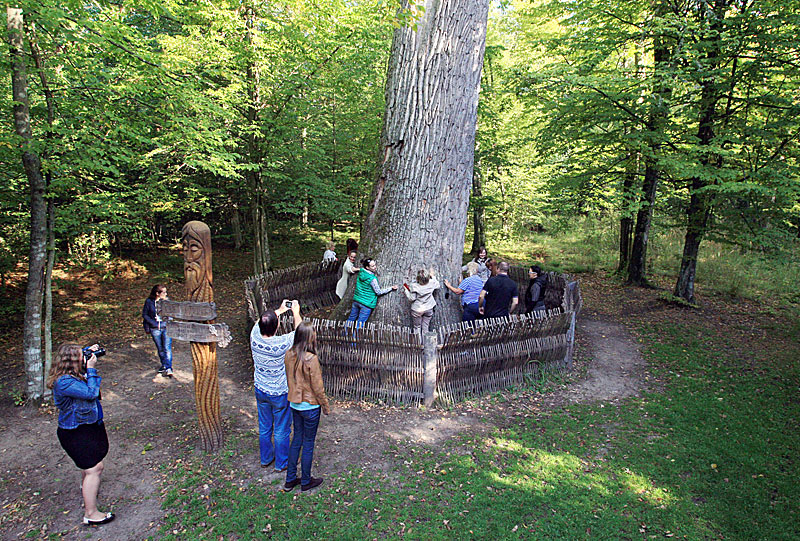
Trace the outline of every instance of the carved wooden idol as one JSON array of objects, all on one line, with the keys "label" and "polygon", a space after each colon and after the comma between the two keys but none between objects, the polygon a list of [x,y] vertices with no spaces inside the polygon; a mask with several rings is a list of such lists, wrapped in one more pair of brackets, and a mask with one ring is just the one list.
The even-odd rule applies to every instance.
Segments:
[{"label": "carved wooden idol", "polygon": [[[217,359],[215,342],[199,342],[191,341],[191,348],[195,388],[195,395],[201,441],[204,450],[210,451],[218,450],[222,443],[219,384]],[[184,270],[188,300],[194,302],[212,303],[214,299],[213,288],[211,235],[207,225],[199,221],[191,221],[184,225],[182,232],[182,245],[184,257]]]}]

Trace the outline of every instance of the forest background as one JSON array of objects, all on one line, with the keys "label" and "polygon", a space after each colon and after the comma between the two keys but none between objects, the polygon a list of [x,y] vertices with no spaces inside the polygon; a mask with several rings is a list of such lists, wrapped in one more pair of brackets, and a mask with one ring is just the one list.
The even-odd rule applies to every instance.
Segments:
[{"label": "forest background", "polygon": [[[103,266],[116,257],[174,242],[183,223],[198,218],[210,224],[215,240],[253,253],[253,274],[271,269],[274,243],[287,242],[285,232],[324,231],[327,238],[357,237],[375,176],[384,105],[384,86],[393,28],[415,22],[417,6],[396,12],[396,4],[373,0],[318,2],[20,2],[25,19],[18,56],[12,29],[5,40],[27,71],[31,136],[14,131],[14,99],[9,91],[0,94],[0,183],[0,271],[3,319],[12,327],[22,322],[26,300],[19,287],[6,286],[6,277],[24,266],[33,246],[31,232],[46,223],[49,265]],[[619,270],[622,279],[641,286],[665,277],[675,284],[670,299],[695,305],[694,278],[730,295],[767,296],[796,313],[800,219],[798,157],[800,130],[800,51],[796,37],[800,22],[789,1],[718,0],[674,2],[498,2],[491,5],[481,90],[467,251],[482,244],[519,262],[542,261],[549,270]],[[40,158],[41,187],[33,190],[21,149]],[[20,64],[2,63],[0,78],[10,83]],[[42,265],[40,294],[47,305],[48,265]],[[562,250],[540,250],[544,237]]]}]

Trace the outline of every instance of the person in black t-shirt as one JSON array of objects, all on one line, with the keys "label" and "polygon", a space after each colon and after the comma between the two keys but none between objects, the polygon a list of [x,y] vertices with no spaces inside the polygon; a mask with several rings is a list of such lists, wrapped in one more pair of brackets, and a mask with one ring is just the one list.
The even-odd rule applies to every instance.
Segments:
[{"label": "person in black t-shirt", "polygon": [[503,261],[499,263],[497,268],[498,274],[489,278],[484,285],[479,297],[479,312],[484,318],[505,317],[509,315],[514,309],[518,303],[518,288],[516,282],[508,276],[509,264]]}]

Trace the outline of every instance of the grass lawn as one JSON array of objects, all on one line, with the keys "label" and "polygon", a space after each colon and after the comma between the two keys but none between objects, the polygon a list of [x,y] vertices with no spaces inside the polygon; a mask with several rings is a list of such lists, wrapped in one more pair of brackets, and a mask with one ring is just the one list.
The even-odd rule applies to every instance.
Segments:
[{"label": "grass lawn", "polygon": [[782,338],[759,350],[753,358],[738,360],[730,353],[731,335],[710,328],[677,324],[655,325],[643,323],[638,330],[651,377],[659,390],[619,404],[576,405],[548,413],[527,413],[523,408],[508,428],[495,430],[488,436],[465,435],[436,449],[406,443],[391,450],[394,468],[390,473],[366,472],[356,465],[310,494],[277,492],[278,483],[265,487],[237,477],[227,464],[245,445],[233,439],[220,457],[204,461],[187,457],[168,472],[170,481],[163,508],[170,513],[162,532],[166,538],[261,538],[267,535],[298,540],[311,536],[341,539],[383,538],[436,539],[532,538],[537,539],[653,539],[657,538],[796,539],[800,536],[800,488],[797,471],[799,406],[798,402],[797,327],[779,325],[770,332]]}]

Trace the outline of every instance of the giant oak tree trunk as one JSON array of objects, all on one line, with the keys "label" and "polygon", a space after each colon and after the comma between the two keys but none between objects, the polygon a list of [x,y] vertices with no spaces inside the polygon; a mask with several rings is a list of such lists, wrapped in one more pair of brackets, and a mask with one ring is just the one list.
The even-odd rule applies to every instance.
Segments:
[{"label": "giant oak tree trunk", "polygon": [[[444,277],[455,283],[459,280],[473,171],[477,107],[487,22],[488,0],[425,0],[424,13],[415,30],[407,26],[397,29],[394,34],[386,85],[386,109],[381,139],[378,176],[361,232],[360,255],[377,259],[379,285],[386,287],[412,281],[420,267],[433,267],[440,283]],[[410,326],[409,302],[399,289],[380,298],[369,321]],[[445,300],[443,288],[435,294],[437,305],[432,327],[460,320],[460,307],[455,295]],[[352,288],[335,312],[341,317],[345,317],[352,300]]]}]

